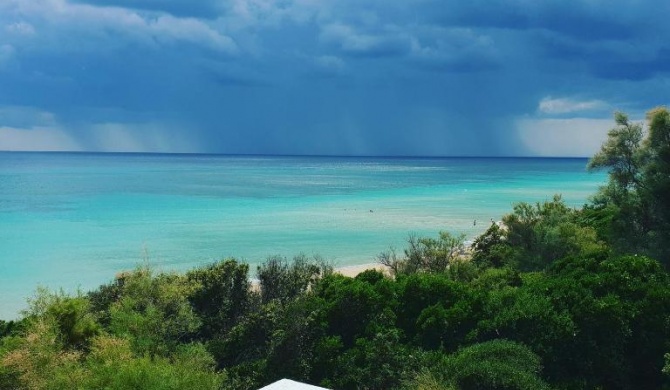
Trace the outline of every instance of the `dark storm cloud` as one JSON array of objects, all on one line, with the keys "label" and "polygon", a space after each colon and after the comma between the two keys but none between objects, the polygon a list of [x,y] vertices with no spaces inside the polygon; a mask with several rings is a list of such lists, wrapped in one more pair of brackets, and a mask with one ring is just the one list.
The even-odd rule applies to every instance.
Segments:
[{"label": "dark storm cloud", "polygon": [[[480,28],[495,28],[517,30],[543,29],[587,40],[620,39],[628,39],[636,35],[637,21],[626,13],[631,10],[638,15],[646,12],[639,10],[639,3],[623,2],[550,1],[535,2],[506,0],[476,0],[461,4],[453,1],[446,3],[436,20],[447,25],[459,25]],[[656,12],[650,8],[647,12]]]},{"label": "dark storm cloud", "polygon": [[[12,0],[0,4],[0,143],[30,147],[30,136],[15,139],[22,129],[41,135],[53,132],[54,148],[76,147],[86,150],[130,149],[135,150],[252,153],[406,155],[508,155],[569,152],[572,133],[553,134],[564,141],[564,149],[537,148],[545,130],[561,132],[561,123],[581,129],[617,109],[629,109],[639,116],[646,108],[667,102],[670,52],[666,41],[670,31],[666,20],[670,5],[664,1],[573,1],[481,0],[466,2],[451,0],[350,0],[328,1],[298,0],[238,0],[216,1],[156,0]],[[46,140],[34,143],[43,149]]]},{"label": "dark storm cloud", "polygon": [[540,49],[538,53],[546,56],[556,62],[570,64],[581,64],[585,66],[585,70],[598,78],[617,80],[644,80],[665,74],[670,70],[670,51],[664,42],[658,42],[642,40],[636,41],[612,41],[598,44],[562,37],[555,34],[542,34],[538,41]]},{"label": "dark storm cloud", "polygon": [[667,75],[670,71],[670,49],[665,47],[659,49],[652,55],[650,59],[631,59],[623,57],[611,58],[605,61],[596,62],[594,69],[595,74],[604,78],[626,80],[643,80],[652,78],[658,75]]}]

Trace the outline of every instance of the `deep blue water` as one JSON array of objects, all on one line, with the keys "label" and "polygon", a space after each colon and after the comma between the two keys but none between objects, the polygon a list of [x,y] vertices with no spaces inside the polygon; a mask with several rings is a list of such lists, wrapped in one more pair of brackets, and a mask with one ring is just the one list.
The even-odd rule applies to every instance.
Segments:
[{"label": "deep blue water", "polygon": [[560,192],[568,204],[579,208],[606,178],[603,173],[591,174],[584,171],[587,159],[509,158],[387,158],[227,156],[207,155],[0,153],[0,318],[14,318],[37,285],[87,290],[112,279],[116,273],[144,262],[162,270],[182,269],[232,256],[255,265],[270,255],[319,254],[341,266],[374,262],[377,254],[391,246],[401,249],[409,233],[435,235],[441,230],[467,234],[471,238],[484,231],[491,219],[499,220],[516,201],[543,201]]}]

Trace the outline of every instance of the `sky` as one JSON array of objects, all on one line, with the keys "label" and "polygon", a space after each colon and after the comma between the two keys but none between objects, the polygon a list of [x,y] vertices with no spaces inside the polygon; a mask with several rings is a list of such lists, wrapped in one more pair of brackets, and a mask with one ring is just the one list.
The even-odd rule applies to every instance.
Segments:
[{"label": "sky", "polygon": [[590,156],[600,147],[613,123],[613,112],[624,111],[635,121],[643,121],[646,110],[670,103],[670,1],[664,0],[193,0],[0,0],[0,150],[152,152],[402,156]]}]

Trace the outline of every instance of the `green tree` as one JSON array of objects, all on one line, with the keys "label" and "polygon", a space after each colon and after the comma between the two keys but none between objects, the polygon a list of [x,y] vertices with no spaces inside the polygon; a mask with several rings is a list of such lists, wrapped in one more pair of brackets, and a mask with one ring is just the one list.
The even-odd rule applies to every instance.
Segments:
[{"label": "green tree", "polygon": [[624,196],[636,190],[641,186],[642,178],[642,168],[645,162],[646,158],[642,145],[643,137],[643,131],[641,123],[632,123],[626,114],[618,111],[615,115],[616,127],[609,131],[607,141],[602,145],[601,149],[588,163],[588,169],[607,168],[613,183],[616,187],[613,196]]},{"label": "green tree", "polygon": [[483,313],[474,333],[477,340],[486,340],[502,338],[520,342],[528,346],[536,353],[543,357],[552,355],[557,348],[561,348],[566,339],[571,338],[576,330],[572,319],[567,311],[556,308],[548,297],[530,290],[524,287],[506,287],[488,293],[483,309]]},{"label": "green tree", "polygon": [[607,169],[610,178],[608,185],[602,188],[594,198],[596,209],[610,215],[609,235],[616,250],[621,253],[640,253],[652,255],[666,264],[670,259],[670,197],[666,196],[670,188],[670,114],[666,107],[658,107],[647,112],[648,132],[645,137],[641,123],[632,123],[624,113],[615,113],[616,127],[608,133],[608,139],[597,154],[589,162],[588,169]]},{"label": "green tree", "polygon": [[453,262],[459,259],[464,249],[465,234],[455,236],[447,232],[440,232],[438,239],[427,237],[418,237],[414,235],[410,235],[407,241],[408,246],[404,251],[404,257],[399,259],[394,249],[381,253],[378,257],[378,262],[389,268],[394,275],[407,274],[411,274],[421,272],[445,272]]},{"label": "green tree", "polygon": [[78,384],[87,379],[89,374],[79,365],[84,352],[76,349],[67,348],[63,343],[61,335],[55,322],[48,318],[42,316],[34,318],[24,337],[10,337],[3,339],[0,348],[0,383],[6,389],[52,389],[77,388]]},{"label": "green tree", "polygon": [[398,301],[397,317],[398,325],[404,332],[407,338],[413,341],[425,349],[430,350],[444,349],[453,350],[465,340],[474,327],[481,313],[482,304],[481,295],[472,289],[468,284],[451,280],[447,274],[416,274],[401,278],[397,281]]},{"label": "green tree", "polygon": [[481,267],[502,267],[510,264],[514,257],[514,250],[511,245],[507,242],[506,235],[506,230],[502,228],[496,223],[492,223],[488,229],[481,235],[475,239],[471,249],[473,249],[471,261]]},{"label": "green tree", "polygon": [[670,198],[667,194],[670,194],[670,113],[665,107],[659,107],[647,112],[647,119],[649,126],[649,132],[644,144],[647,154],[647,163],[644,168],[643,186],[641,195],[651,209],[651,228],[650,237],[651,245],[649,245],[651,255],[665,262],[670,261]]},{"label": "green tree", "polygon": [[292,262],[281,256],[271,256],[265,262],[257,267],[257,275],[260,283],[261,299],[262,303],[267,303],[273,300],[278,300],[281,302],[288,302],[309,289],[320,278],[331,273],[333,268],[319,257],[311,259],[304,255],[299,255],[294,257]]},{"label": "green tree", "polygon": [[57,336],[64,347],[68,349],[86,349],[90,339],[101,331],[101,327],[97,322],[95,317],[89,310],[90,307],[88,299],[79,294],[73,297],[68,296],[63,292],[52,292],[43,288],[38,288],[35,297],[29,300],[30,308],[28,311],[28,317],[33,317],[38,321],[42,321],[46,322],[55,328]]},{"label": "green tree", "polygon": [[332,388],[343,389],[359,389],[382,390],[398,388],[404,382],[415,376],[422,366],[429,364],[426,353],[417,348],[402,343],[399,330],[391,327],[381,327],[371,336],[357,339],[354,347],[349,349],[338,357],[335,364],[335,372],[330,379],[323,384]]},{"label": "green tree", "polygon": [[670,347],[670,331],[667,327],[667,321],[670,316],[670,291],[667,287],[670,281],[667,274],[658,262],[642,256],[628,256],[609,258],[587,256],[563,259],[554,264],[546,277],[529,278],[526,287],[532,293],[551,301],[555,312],[568,314],[574,326],[574,332],[563,337],[543,359],[547,376],[567,388],[606,388],[617,389],[660,388],[664,380],[661,374],[663,355]]},{"label": "green tree", "polygon": [[375,317],[389,307],[392,311],[397,303],[394,294],[394,285],[392,281],[385,278],[372,282],[369,274],[365,275],[360,278],[350,278],[337,274],[333,274],[323,279],[315,286],[314,293],[317,297],[324,300],[325,314],[329,335],[336,335],[340,337],[345,348],[351,347],[357,338],[365,336],[368,327]]},{"label": "green tree", "polygon": [[219,389],[225,377],[213,371],[213,361],[201,345],[190,345],[181,347],[169,357],[136,356],[133,352],[129,340],[106,335],[97,336],[91,340],[90,353],[62,350],[63,346],[54,336],[55,329],[43,321],[34,324],[27,336],[19,341],[7,352],[0,355],[0,383],[3,389],[36,389],[40,390],[81,389],[124,389],[175,390],[187,388],[192,389]]},{"label": "green tree", "polygon": [[513,265],[524,271],[541,270],[545,268],[555,261],[570,255],[595,252],[605,250],[604,244],[598,240],[597,232],[588,225],[579,225],[579,212],[567,206],[559,195],[555,195],[552,200],[533,205],[523,202],[515,204],[512,213],[503,217],[505,229],[503,239],[505,244],[495,244],[488,247],[484,246],[478,257],[488,258],[492,256],[490,247],[496,250],[493,255],[500,252],[502,246],[506,245],[509,249],[503,252],[510,258],[503,263]]},{"label": "green tree", "polygon": [[90,355],[86,358],[84,367],[90,373],[85,380],[77,384],[80,389],[145,389],[150,390],[209,389],[213,390],[220,389],[225,380],[225,375],[214,372],[214,361],[201,344],[195,344],[180,346],[169,358],[161,357],[135,356],[128,340],[106,336],[97,338],[94,342]]},{"label": "green tree", "polygon": [[210,339],[227,332],[239,322],[255,306],[254,297],[251,291],[251,284],[248,278],[249,265],[240,263],[233,259],[229,259],[188,271],[185,278],[195,286],[189,295],[188,299],[194,310],[201,320],[202,324],[198,332],[200,339]]},{"label": "green tree", "polygon": [[265,356],[266,364],[266,373],[265,378],[268,383],[286,377],[310,383],[318,382],[326,376],[328,372],[321,372],[328,360],[332,359],[332,355],[323,356],[325,350],[319,349],[326,334],[327,328],[325,306],[323,300],[313,296],[301,296],[294,299],[288,304],[281,307],[281,313],[269,338],[268,349]]},{"label": "green tree", "polygon": [[6,321],[0,320],[0,340],[4,337],[10,336],[17,335],[24,331],[29,322],[27,318],[24,317],[23,319]]},{"label": "green tree", "polygon": [[473,345],[462,349],[452,355],[447,356],[439,363],[421,374],[414,383],[410,384],[409,388],[422,389],[487,390],[499,389],[512,390],[532,390],[549,389],[547,383],[542,380],[540,358],[524,345],[505,340],[494,340],[487,342]]},{"label": "green tree", "polygon": [[113,334],[130,339],[135,353],[154,355],[167,355],[181,344],[193,338],[201,323],[194,311],[188,299],[198,287],[195,283],[183,276],[172,274],[159,274],[154,276],[151,270],[144,268],[140,268],[135,271],[125,275],[122,290],[119,298],[109,308],[110,323],[107,329]]}]

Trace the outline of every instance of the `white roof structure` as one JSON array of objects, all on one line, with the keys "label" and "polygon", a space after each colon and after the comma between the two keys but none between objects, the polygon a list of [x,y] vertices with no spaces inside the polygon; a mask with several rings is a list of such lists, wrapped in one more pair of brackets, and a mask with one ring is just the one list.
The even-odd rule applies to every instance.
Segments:
[{"label": "white roof structure", "polygon": [[258,390],[330,390],[328,389],[298,382],[287,379],[282,379],[278,381],[264,387]]}]

